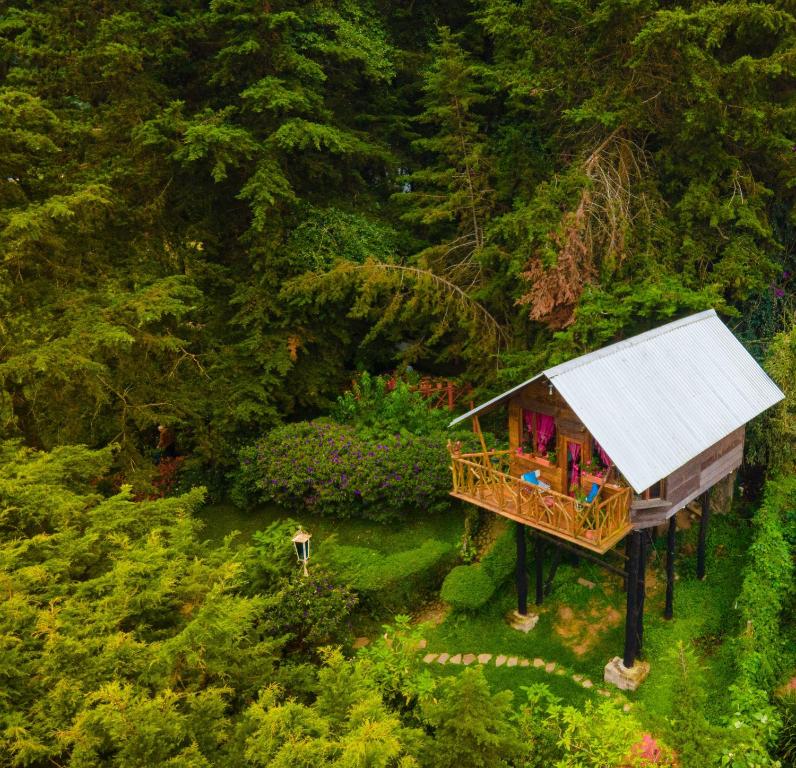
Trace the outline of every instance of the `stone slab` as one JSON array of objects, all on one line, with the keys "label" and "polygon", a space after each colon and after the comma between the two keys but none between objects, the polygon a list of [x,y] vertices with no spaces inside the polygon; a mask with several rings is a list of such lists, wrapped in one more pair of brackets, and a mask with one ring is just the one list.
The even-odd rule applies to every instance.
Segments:
[{"label": "stone slab", "polygon": [[538,614],[530,614],[524,615],[514,611],[509,615],[508,619],[510,626],[514,629],[527,634],[529,632],[537,625],[539,618]]},{"label": "stone slab", "polygon": [[572,679],[577,682],[581,682],[583,679],[583,675],[579,674],[573,674]]},{"label": "stone slab", "polygon": [[427,640],[425,639],[421,639],[418,643],[418,649],[425,649],[427,646]]},{"label": "stone slab", "polygon": [[511,657],[507,660],[506,665],[508,667],[512,667],[517,666],[518,662],[518,658],[516,657]]},{"label": "stone slab", "polygon": [[451,664],[457,665],[461,663],[462,659],[462,655],[461,654],[457,654],[455,655],[450,657],[449,662]]},{"label": "stone slab", "polygon": [[586,679],[582,681],[582,686],[587,689],[591,689],[593,687],[593,683],[590,679]]},{"label": "stone slab", "polygon": [[530,661],[527,659],[521,659],[519,663],[521,667],[527,667],[530,665]]},{"label": "stone slab", "polygon": [[498,668],[499,667],[505,664],[508,658],[504,655],[499,655],[495,660],[495,664]]},{"label": "stone slab", "polygon": [[462,663],[466,666],[472,664],[476,660],[476,656],[473,654],[465,654],[462,658]]},{"label": "stone slab", "polygon": [[425,655],[423,659],[424,663],[429,664],[436,660],[438,654],[434,653],[429,653]]},{"label": "stone slab", "polygon": [[604,681],[615,686],[621,690],[626,690],[635,691],[647,677],[650,670],[650,666],[648,662],[638,661],[629,669],[625,667],[620,657],[613,657],[606,665],[604,671]]},{"label": "stone slab", "polygon": [[536,657],[533,661],[533,666],[537,668],[544,667],[545,663],[543,659]]},{"label": "stone slab", "polygon": [[545,666],[545,671],[549,673],[551,673],[555,670],[556,666],[555,662],[548,662]]},{"label": "stone slab", "polygon": [[439,655],[437,659],[437,663],[442,664],[446,664],[450,656],[448,653],[443,653]]},{"label": "stone slab", "polygon": [[486,664],[491,660],[492,656],[492,654],[479,654],[477,658],[480,665],[481,664]]},{"label": "stone slab", "polygon": [[594,589],[596,585],[595,583],[586,579],[580,576],[577,580],[578,584],[585,587],[589,589]]}]

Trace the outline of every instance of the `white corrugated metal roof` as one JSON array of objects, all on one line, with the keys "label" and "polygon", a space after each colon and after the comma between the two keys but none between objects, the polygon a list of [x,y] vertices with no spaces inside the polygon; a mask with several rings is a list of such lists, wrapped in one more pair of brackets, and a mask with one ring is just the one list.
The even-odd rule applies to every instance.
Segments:
[{"label": "white corrugated metal roof", "polygon": [[[712,309],[661,327],[543,371],[637,493],[644,490],[780,400],[785,396],[723,323]],[[451,425],[502,402],[537,376],[452,421]]]}]

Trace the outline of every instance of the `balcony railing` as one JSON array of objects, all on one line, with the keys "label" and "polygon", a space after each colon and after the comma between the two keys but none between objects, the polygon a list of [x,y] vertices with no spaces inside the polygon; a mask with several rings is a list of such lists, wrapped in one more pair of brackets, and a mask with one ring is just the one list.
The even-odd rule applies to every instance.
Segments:
[{"label": "balcony railing", "polygon": [[453,482],[453,496],[485,508],[591,550],[602,553],[614,546],[631,528],[629,512],[631,495],[630,488],[603,487],[593,503],[587,503],[549,489],[530,484],[511,473],[511,457],[508,451],[490,451],[486,453],[451,453]]}]

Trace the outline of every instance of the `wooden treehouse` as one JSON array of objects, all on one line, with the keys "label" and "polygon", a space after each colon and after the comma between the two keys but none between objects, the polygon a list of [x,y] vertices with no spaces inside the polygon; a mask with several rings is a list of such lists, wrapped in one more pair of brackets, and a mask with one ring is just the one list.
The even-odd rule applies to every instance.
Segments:
[{"label": "wooden treehouse", "polygon": [[[620,673],[630,675],[642,645],[645,562],[649,528],[668,523],[666,617],[672,617],[676,512],[700,496],[702,503],[697,571],[703,578],[710,489],[740,466],[743,454],[745,423],[784,398],[782,393],[720,320],[712,309],[677,321],[546,370],[452,421],[450,426],[470,418],[481,441],[481,451],[463,454],[457,445],[450,445],[453,496],[517,522],[519,614],[527,614],[526,526],[536,533],[536,602],[543,602],[542,542],[551,541],[560,549],[572,549],[623,575],[628,586],[625,646]],[[508,449],[489,448],[481,431],[478,417],[503,405],[508,413]],[[601,557],[625,540],[621,570]]]}]

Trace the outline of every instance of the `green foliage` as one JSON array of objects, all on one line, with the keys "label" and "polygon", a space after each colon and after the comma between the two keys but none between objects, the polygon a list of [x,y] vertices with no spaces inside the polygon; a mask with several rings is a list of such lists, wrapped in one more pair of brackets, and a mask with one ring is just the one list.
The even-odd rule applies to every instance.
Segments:
[{"label": "green foliage", "polygon": [[512,525],[496,539],[492,546],[481,559],[481,566],[488,577],[492,580],[496,588],[501,586],[513,571],[516,565],[516,538]]},{"label": "green foliage", "polygon": [[676,670],[676,683],[672,692],[669,732],[670,741],[683,765],[693,766],[693,768],[710,768],[717,765],[721,753],[722,731],[708,721],[705,715],[705,708],[707,697],[704,686],[704,679],[700,672],[695,653],[681,641],[670,652],[668,657],[663,663],[674,666]]},{"label": "green foliage", "polygon": [[345,583],[360,594],[372,614],[390,615],[409,610],[426,596],[436,591],[443,575],[455,557],[454,547],[449,543],[430,539],[423,541],[420,546],[395,552],[385,553],[372,548],[339,544],[327,538],[323,551],[323,562]]},{"label": "green foliage", "polygon": [[425,700],[421,707],[422,718],[427,725],[434,729],[433,743],[425,754],[424,764],[436,768],[451,768],[462,765],[485,767],[507,765],[523,751],[523,745],[510,721],[512,693],[505,691],[492,695],[480,667],[463,669],[461,675],[443,680],[441,690],[435,698]]},{"label": "green foliage", "polygon": [[379,440],[362,438],[350,427],[330,423],[301,422],[276,428],[256,445],[255,451],[245,450],[241,456],[242,464],[237,483],[239,499],[254,488],[260,500],[275,502],[290,509],[303,506],[339,516],[359,516],[381,521],[395,519],[410,507],[417,509],[435,509],[448,494],[447,453],[439,439],[393,436]]},{"label": "green foliage", "polygon": [[775,476],[766,483],[764,499],[755,517],[755,538],[750,548],[740,595],[737,602],[741,628],[736,651],[737,677],[730,690],[735,713],[729,725],[736,739],[733,747],[724,754],[724,764],[743,768],[776,764],[770,757],[768,751],[777,739],[780,725],[776,710],[770,703],[769,695],[778,678],[784,645],[781,629],[781,617],[783,608],[794,593],[794,567],[787,538],[793,539],[794,531],[785,532],[785,513],[796,505],[796,476]]},{"label": "green foliage", "polygon": [[354,425],[360,434],[370,438],[388,434],[431,436],[444,435],[448,437],[459,434],[445,431],[451,415],[445,410],[431,408],[420,394],[412,391],[406,382],[399,380],[391,382],[384,376],[373,377],[366,372],[339,398],[331,416],[336,422]]},{"label": "green foliage", "polygon": [[92,487],[111,461],[110,451],[93,452],[81,447],[62,448],[50,454],[35,453],[4,442],[0,467],[0,568],[7,595],[0,608],[0,633],[4,639],[2,670],[4,696],[0,700],[0,719],[5,736],[0,749],[3,764],[42,765],[52,761],[83,765],[143,765],[215,762],[230,734],[230,718],[274,671],[282,642],[271,634],[263,620],[268,602],[260,595],[245,595],[246,573],[230,548],[205,551],[198,541],[199,525],[192,513],[203,502],[201,488],[178,498],[135,502],[127,490],[105,499]]},{"label": "green foliage", "polygon": [[461,565],[451,570],[444,580],[440,593],[442,599],[458,610],[476,610],[484,606],[495,592],[495,585],[479,564]]},{"label": "green foliage", "polygon": [[499,537],[482,559],[480,563],[458,566],[450,572],[443,583],[440,594],[443,599],[457,609],[473,611],[484,607],[516,567],[516,549],[514,532],[510,530]]},{"label": "green foliage", "polygon": [[782,723],[779,739],[776,746],[775,753],[784,766],[796,764],[796,693],[790,690],[777,697],[776,702]]},{"label": "green foliage", "polygon": [[603,701],[596,705],[589,701],[582,710],[560,704],[559,700],[552,696],[546,686],[537,685],[523,689],[526,697],[516,718],[524,742],[527,746],[528,755],[523,765],[532,768],[553,765],[563,768],[603,768],[607,766],[626,766],[673,765],[668,747],[658,742],[661,755],[656,761],[646,759],[641,750],[642,728],[634,716],[624,713],[617,702]]}]

